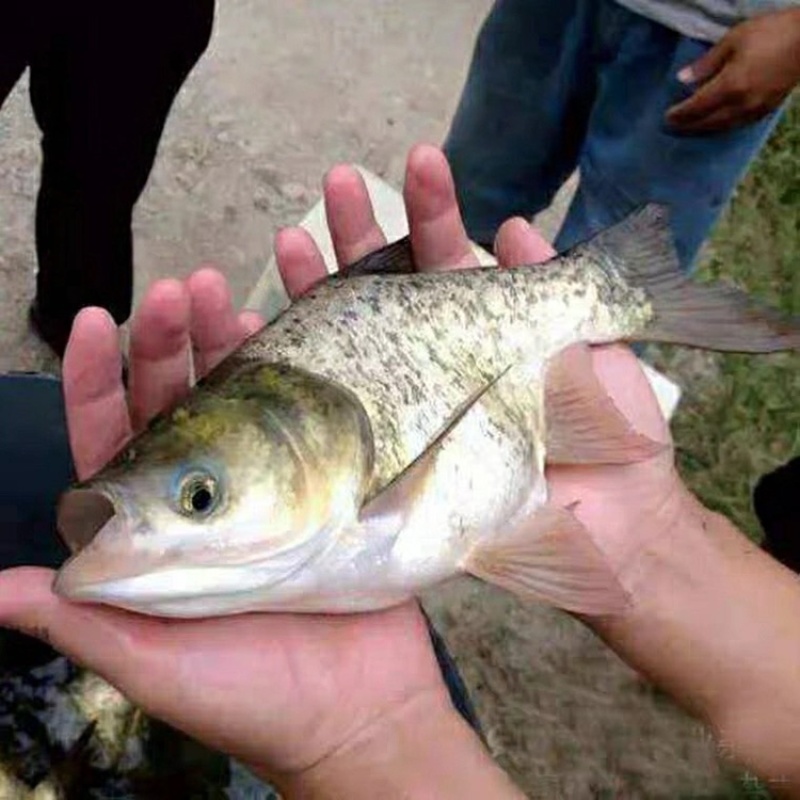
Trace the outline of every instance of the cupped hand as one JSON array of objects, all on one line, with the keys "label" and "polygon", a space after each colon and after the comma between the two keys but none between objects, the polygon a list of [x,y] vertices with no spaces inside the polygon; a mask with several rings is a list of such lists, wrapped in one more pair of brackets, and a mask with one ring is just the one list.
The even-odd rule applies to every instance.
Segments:
[{"label": "cupped hand", "polygon": [[699,60],[682,69],[678,79],[698,87],[692,96],[669,109],[666,118],[676,129],[689,133],[706,133],[719,132],[756,122],[779,107],[800,81],[800,9],[788,9],[757,16],[735,26]]},{"label": "cupped hand", "polygon": [[[0,573],[0,623],[42,637],[63,653],[108,679],[144,710],[209,745],[237,757],[274,782],[324,764],[352,743],[416,708],[425,717],[452,712],[417,603],[410,603],[385,612],[349,617],[298,616],[269,614],[187,621],[153,619],[103,607],[68,603],[51,594],[52,571],[24,567]],[[85,310],[77,320],[64,362],[64,385],[71,439],[77,470],[85,477],[103,465],[151,415],[178,399],[188,389],[191,359],[200,374],[212,366],[262,322],[251,315],[236,316],[223,276],[206,268],[183,283],[168,280],[151,286],[132,323],[130,399],[122,386],[118,334],[109,316],[99,309]],[[674,487],[668,454],[632,467],[562,468],[549,470],[555,501],[565,504],[579,500],[577,512],[614,565],[622,566],[641,537],[636,524],[666,503]],[[410,154],[404,192],[415,258],[419,269],[469,268],[477,264],[460,219],[448,166],[438,149],[421,145]],[[329,225],[340,265],[352,263],[385,243],[363,183],[355,170],[339,166],[326,177],[325,194]],[[595,349],[593,364],[610,395],[642,433],[664,440],[666,430],[648,384],[630,351],[619,346]],[[281,231],[275,245],[281,273],[291,295],[296,297],[324,274],[324,262],[309,235],[298,228]],[[553,250],[525,221],[513,219],[502,228],[497,243],[498,258],[505,266],[547,261]]]}]

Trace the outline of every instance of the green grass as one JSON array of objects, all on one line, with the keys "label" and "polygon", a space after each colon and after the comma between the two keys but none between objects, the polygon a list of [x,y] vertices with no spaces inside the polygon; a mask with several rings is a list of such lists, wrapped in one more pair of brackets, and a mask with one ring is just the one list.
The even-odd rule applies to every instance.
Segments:
[{"label": "green grass", "polygon": [[[800,356],[794,353],[771,356],[719,356],[713,376],[697,385],[686,387],[686,400],[673,422],[679,467],[687,483],[709,507],[724,514],[755,539],[760,537],[760,529],[752,510],[752,490],[759,477],[800,452]],[[795,102],[740,186],[735,197],[715,231],[699,273],[703,279],[728,280],[788,313],[800,314],[800,103]]]}]

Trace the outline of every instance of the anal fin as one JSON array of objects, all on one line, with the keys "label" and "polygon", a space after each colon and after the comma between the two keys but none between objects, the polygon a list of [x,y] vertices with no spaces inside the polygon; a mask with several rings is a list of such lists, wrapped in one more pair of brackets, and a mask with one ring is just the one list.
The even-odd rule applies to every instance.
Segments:
[{"label": "anal fin", "polygon": [[526,518],[510,531],[495,539],[478,543],[467,556],[462,568],[472,575],[527,600],[542,601],[571,612],[593,616],[600,616],[620,613],[629,605],[629,598],[607,562],[580,521],[567,509],[544,506]]},{"label": "anal fin", "polygon": [[644,460],[656,455],[668,446],[636,432],[605,391],[593,370],[590,349],[582,344],[568,347],[553,358],[548,366],[545,379],[546,461],[552,464],[626,464]]}]

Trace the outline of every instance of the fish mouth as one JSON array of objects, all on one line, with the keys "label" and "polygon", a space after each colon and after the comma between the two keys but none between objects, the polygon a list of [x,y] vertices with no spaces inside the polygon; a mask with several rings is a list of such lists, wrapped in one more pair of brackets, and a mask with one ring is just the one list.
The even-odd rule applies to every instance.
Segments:
[{"label": "fish mouth", "polygon": [[79,488],[65,493],[60,500],[57,515],[58,531],[73,553],[56,574],[52,587],[53,593],[72,602],[102,603],[145,614],[185,617],[207,616],[208,610],[228,603],[237,607],[242,595],[262,587],[277,576],[243,565],[228,566],[193,560],[190,556],[173,549],[153,546],[154,533],[144,521],[132,516],[121,499],[95,488]]},{"label": "fish mouth", "polygon": [[78,552],[86,547],[109,521],[117,514],[117,510],[111,498],[103,492],[91,489],[74,489],[63,494],[59,500],[57,512],[57,526],[59,535],[72,553]]},{"label": "fish mouth", "polygon": [[239,607],[241,596],[261,586],[261,580],[238,569],[216,568],[167,568],[159,571],[122,575],[118,569],[107,569],[108,562],[101,556],[86,558],[92,549],[88,548],[65,564],[57,574],[52,587],[54,593],[71,602],[104,604],[143,614],[166,617],[189,618],[216,616],[221,608],[231,607],[233,611],[249,610]]},{"label": "fish mouth", "polygon": [[114,501],[110,495],[97,489],[80,489],[67,491],[58,501],[57,524],[59,534],[73,554],[60,568],[53,585],[54,593],[71,600],[101,600],[105,594],[104,587],[151,573],[164,564],[164,553],[133,546],[136,524]]}]

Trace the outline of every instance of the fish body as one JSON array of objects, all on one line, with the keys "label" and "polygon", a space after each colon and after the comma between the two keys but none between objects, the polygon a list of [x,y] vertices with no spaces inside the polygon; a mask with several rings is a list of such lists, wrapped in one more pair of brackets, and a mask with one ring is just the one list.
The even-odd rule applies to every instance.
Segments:
[{"label": "fish body", "polygon": [[800,325],[757,310],[740,294],[691,284],[679,271],[663,211],[651,206],[545,266],[512,269],[484,268],[437,273],[371,272],[329,277],[244,345],[88,483],[65,495],[59,511],[60,531],[77,553],[58,574],[55,590],[73,600],[102,602],[149,614],[190,617],[261,611],[351,613],[397,604],[446,579],[468,573],[515,592],[583,613],[608,613],[625,605],[624,592],[574,515],[550,505],[544,467],[549,463],[626,463],[651,456],[662,447],[633,432],[593,378],[586,345],[626,340],[670,341],[725,350],[768,351],[800,347]]}]

